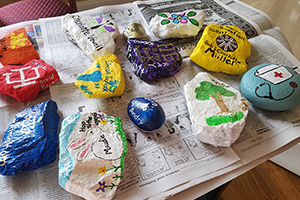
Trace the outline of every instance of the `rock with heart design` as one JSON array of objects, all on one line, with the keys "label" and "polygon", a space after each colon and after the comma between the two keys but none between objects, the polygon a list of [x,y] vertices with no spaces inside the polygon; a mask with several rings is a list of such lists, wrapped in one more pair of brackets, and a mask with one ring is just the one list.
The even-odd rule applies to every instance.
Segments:
[{"label": "rock with heart design", "polygon": [[101,112],[93,112],[89,113],[81,113],[68,116],[63,120],[59,137],[60,152],[59,159],[59,185],[69,192],[87,199],[112,199],[122,178],[124,167],[124,160],[127,153],[127,140],[122,128],[121,118],[109,116]]},{"label": "rock with heart design", "polygon": [[56,160],[57,138],[57,133],[60,117],[57,112],[57,104],[53,101],[49,100],[29,107],[17,113],[13,121],[9,126],[4,135],[0,149],[0,173],[3,175],[14,175],[25,171],[34,170],[53,162]]},{"label": "rock with heart design", "polygon": [[208,73],[202,72],[197,74],[194,78],[184,86],[184,90],[191,122],[192,124],[192,131],[199,140],[217,147],[228,147],[237,140],[245,125],[249,107],[249,102],[242,97],[240,92],[225,83],[220,81]]},{"label": "rock with heart design", "polygon": [[69,39],[80,48],[81,48],[84,53],[93,61],[97,59],[102,55],[115,53],[115,43],[114,39],[119,35],[118,27],[116,23],[109,19],[99,17],[83,16],[78,15],[74,14],[68,14],[62,17],[62,29]]},{"label": "rock with heart design", "polygon": [[290,109],[295,107],[300,104],[300,76],[297,72],[290,68],[283,65],[272,63],[265,63],[252,68],[244,74],[240,84],[241,88],[241,92],[248,101],[255,106],[268,110],[277,111],[282,111]]},{"label": "rock with heart design", "polygon": [[112,54],[104,55],[95,60],[88,70],[84,72],[79,74],[77,80],[76,78],[75,84],[86,97],[91,98],[105,98],[122,95],[125,88],[125,80],[123,74],[123,72],[118,59],[116,55]]},{"label": "rock with heart design", "polygon": [[140,29],[144,28],[139,24],[135,23],[128,26],[125,30],[123,35],[127,38],[126,51],[126,55],[129,60],[134,66],[136,75],[145,81],[149,81],[166,77],[171,76],[178,72],[180,68],[182,63],[182,59],[180,55],[176,46],[171,43],[164,42],[158,41],[152,41],[146,40],[147,36],[143,36],[143,33],[140,34]]},{"label": "rock with heart design", "polygon": [[155,15],[151,20],[149,24],[150,28],[150,29],[159,39],[178,38],[192,37],[197,35],[201,28],[202,28],[206,15],[203,11],[197,10],[186,10],[182,12],[171,13],[167,12],[162,12]]},{"label": "rock with heart design", "polygon": [[1,85],[0,90],[0,94],[7,95],[15,98],[19,101],[30,101],[35,99],[41,91],[47,90],[50,86],[54,84],[59,80],[59,76],[57,72],[53,67],[42,60],[38,60],[34,59],[23,65],[9,65],[0,69],[0,75],[1,73],[0,82]]},{"label": "rock with heart design", "polygon": [[208,70],[216,72],[223,72],[228,74],[237,75],[245,73],[247,71],[247,67],[246,58],[250,57],[251,51],[251,44],[248,40],[245,33],[237,27],[232,25],[228,25],[210,24],[205,28],[202,36],[197,45],[190,56],[191,60],[198,65]]},{"label": "rock with heart design", "polygon": [[0,39],[0,62],[1,62],[3,66],[20,64],[24,64],[34,59],[38,59],[39,55],[35,49],[33,45],[29,39],[25,28],[18,28],[20,29],[16,29],[9,33],[4,37]]}]

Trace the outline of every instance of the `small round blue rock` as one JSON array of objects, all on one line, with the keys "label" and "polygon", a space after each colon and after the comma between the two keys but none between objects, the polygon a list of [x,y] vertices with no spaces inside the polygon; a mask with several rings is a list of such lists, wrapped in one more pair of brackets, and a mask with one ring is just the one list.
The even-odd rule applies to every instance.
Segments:
[{"label": "small round blue rock", "polygon": [[242,93],[247,100],[253,105],[263,109],[274,111],[282,111],[294,108],[295,107],[300,104],[300,75],[295,71],[283,65],[276,64],[272,63],[267,63],[254,67],[245,73],[242,79],[240,84]]},{"label": "small round blue rock", "polygon": [[163,108],[156,102],[150,98],[144,97],[139,97],[134,99],[129,103],[127,108],[128,114],[132,122],[139,128],[145,131],[153,131],[158,129],[164,124],[165,120],[165,114]]}]

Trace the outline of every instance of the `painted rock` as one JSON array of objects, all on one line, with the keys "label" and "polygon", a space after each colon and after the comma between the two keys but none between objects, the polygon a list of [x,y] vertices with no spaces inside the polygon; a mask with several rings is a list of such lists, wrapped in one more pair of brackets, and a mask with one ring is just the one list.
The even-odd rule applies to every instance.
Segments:
[{"label": "painted rock", "polygon": [[37,60],[35,59],[30,61],[24,65],[11,65],[1,68],[0,69],[0,74],[3,74],[0,77],[0,94],[7,95],[11,96],[15,98],[19,101],[30,101],[35,99],[41,91],[47,90],[50,86],[54,84],[59,80],[59,76],[57,72],[53,67],[42,60]]},{"label": "painted rock", "polygon": [[182,63],[182,59],[180,55],[176,46],[170,43],[158,41],[148,41],[143,28],[140,24],[136,23],[130,25],[124,30],[123,35],[127,38],[126,51],[126,55],[129,60],[134,66],[136,75],[145,81],[149,81],[166,77],[171,76],[177,72],[178,72]]},{"label": "painted rock", "polygon": [[72,42],[82,49],[85,54],[93,61],[97,59],[102,55],[115,53],[115,44],[114,40],[118,35],[119,33],[117,24],[109,19],[96,17],[75,15],[67,14],[62,19],[62,30]]},{"label": "painted rock", "polygon": [[0,62],[1,62],[3,66],[20,64],[24,64],[30,61],[30,60],[37,59],[39,58],[39,54],[37,52],[29,39],[27,34],[25,28],[19,28],[9,33],[4,37],[0,39]]},{"label": "painted rock", "polygon": [[123,74],[123,72],[118,59],[116,55],[112,54],[104,55],[95,60],[88,70],[78,75],[78,77],[75,82],[75,85],[78,86],[81,91],[86,97],[91,98],[104,98],[122,95],[125,88],[125,80]]},{"label": "painted rock", "polygon": [[182,63],[182,59],[177,49],[173,44],[165,42],[155,41],[149,41],[141,39],[135,39],[131,38],[133,39],[128,39],[126,47],[126,55],[129,60],[134,66],[135,70],[135,74],[143,80],[145,81],[149,81],[171,76],[178,72],[180,68]]},{"label": "painted rock", "polygon": [[217,147],[228,147],[237,140],[244,127],[246,118],[248,114],[249,102],[243,98],[242,99],[241,93],[225,83],[218,80],[209,74],[203,72],[197,74],[194,79],[193,79],[184,86],[185,95],[192,125],[193,132],[199,140]]},{"label": "painted rock", "polygon": [[74,114],[64,119],[61,126],[61,131],[59,135],[60,152],[59,161],[59,184],[67,191],[87,199],[112,199],[121,180],[124,167],[124,161],[127,150],[127,143],[125,135],[122,129],[121,119],[116,117],[109,116],[100,112],[92,112],[94,113]]},{"label": "painted rock", "polygon": [[247,71],[247,67],[246,58],[250,56],[251,52],[251,44],[247,39],[245,33],[237,27],[232,25],[226,25],[226,26],[215,24],[211,24],[206,27],[200,40],[190,56],[191,60],[198,65],[208,70],[216,72],[223,72],[229,74],[237,75],[242,74]]},{"label": "painted rock", "polygon": [[197,10],[187,10],[182,12],[176,13],[171,13],[165,12],[159,13],[152,18],[149,25],[150,26],[150,30],[160,39],[175,38],[180,38],[191,37],[196,36],[202,27],[205,19],[206,15],[203,11]]},{"label": "painted rock", "polygon": [[290,109],[300,104],[300,75],[293,70],[285,66],[277,64],[271,63],[267,63],[254,67],[245,73],[242,79],[240,84],[242,93],[247,100],[252,104],[256,106],[267,110],[278,111],[282,111]]},{"label": "painted rock", "polygon": [[139,128],[145,131],[151,131],[159,129],[164,123],[165,121],[165,114],[163,109],[158,103],[153,100],[149,98],[143,97],[139,97],[132,100],[131,101],[128,105],[127,110],[129,116],[132,122]]},{"label": "painted rock", "polygon": [[56,161],[57,137],[57,131],[60,119],[59,115],[57,113],[57,106],[54,101],[48,100],[50,101],[43,102],[27,108],[17,114],[5,133],[0,148],[0,173],[3,175],[13,175],[25,171],[37,169],[50,163]]}]

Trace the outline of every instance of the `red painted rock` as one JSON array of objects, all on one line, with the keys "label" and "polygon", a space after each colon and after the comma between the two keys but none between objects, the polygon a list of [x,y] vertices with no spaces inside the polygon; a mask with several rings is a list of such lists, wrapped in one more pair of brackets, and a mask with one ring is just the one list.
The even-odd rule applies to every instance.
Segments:
[{"label": "red painted rock", "polygon": [[38,60],[34,59],[24,65],[11,65],[4,67],[0,69],[0,74],[3,76],[0,76],[0,94],[7,95],[11,96],[15,98],[19,101],[30,101],[36,98],[40,92],[45,90],[58,81],[59,77],[57,71],[53,67],[42,60]]},{"label": "red painted rock", "polygon": [[0,39],[0,62],[1,62],[3,66],[18,64],[24,64],[34,59],[38,59],[39,55],[32,44],[27,35],[25,28],[19,28],[9,33],[4,37]]}]

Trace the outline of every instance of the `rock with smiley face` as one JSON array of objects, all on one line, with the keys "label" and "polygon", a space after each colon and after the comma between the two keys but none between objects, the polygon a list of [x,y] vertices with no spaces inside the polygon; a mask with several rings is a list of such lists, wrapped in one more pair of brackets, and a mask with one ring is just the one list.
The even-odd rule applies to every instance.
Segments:
[{"label": "rock with smiley face", "polygon": [[94,113],[75,114],[63,119],[61,131],[59,136],[60,144],[59,177],[59,184],[69,192],[73,193],[86,199],[112,199],[121,180],[124,167],[124,161],[127,150],[127,143],[125,135],[122,129],[121,119],[116,117],[109,116],[104,113],[98,112],[92,112]]},{"label": "rock with smiley face", "polygon": [[282,111],[290,109],[295,107],[300,104],[300,75],[295,71],[283,65],[272,63],[267,63],[254,67],[245,73],[241,81],[241,92],[250,103],[256,106],[267,110],[278,111]]}]

